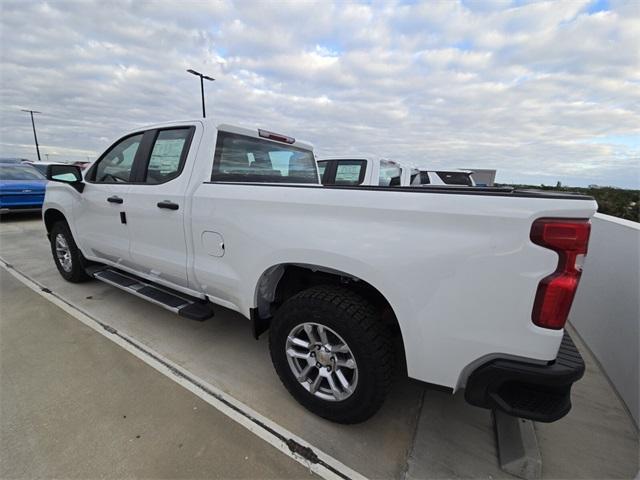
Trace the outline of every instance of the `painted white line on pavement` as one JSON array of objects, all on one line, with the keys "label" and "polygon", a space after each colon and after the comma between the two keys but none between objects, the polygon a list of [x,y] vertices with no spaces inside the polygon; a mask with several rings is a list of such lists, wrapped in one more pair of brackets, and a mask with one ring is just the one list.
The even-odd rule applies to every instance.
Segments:
[{"label": "painted white line on pavement", "polygon": [[21,272],[0,257],[0,265],[22,283],[92,329],[114,342],[141,360],[188,390],[286,455],[294,459],[320,476],[327,479],[353,479],[364,480],[364,476],[275,423],[259,414],[249,407],[212,385],[190,373],[140,342],[93,317]]}]

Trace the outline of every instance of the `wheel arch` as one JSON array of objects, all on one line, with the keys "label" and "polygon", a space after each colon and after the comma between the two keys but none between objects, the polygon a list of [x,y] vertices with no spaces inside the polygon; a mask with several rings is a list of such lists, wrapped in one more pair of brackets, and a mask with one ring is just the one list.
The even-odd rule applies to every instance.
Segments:
[{"label": "wheel arch", "polygon": [[68,226],[69,223],[63,212],[55,208],[49,208],[44,212],[43,217],[48,237],[54,224],[60,221],[64,221]]},{"label": "wheel arch", "polygon": [[405,349],[401,326],[390,302],[378,288],[365,280],[351,273],[325,266],[303,263],[281,263],[267,268],[261,275],[256,285],[254,303],[256,307],[252,309],[251,316],[255,338],[268,329],[271,316],[283,302],[299,292],[318,285],[329,284],[339,285],[356,292],[371,302],[380,313],[380,319],[389,328],[389,332],[398,342],[397,347],[401,352],[401,363],[406,369]]}]

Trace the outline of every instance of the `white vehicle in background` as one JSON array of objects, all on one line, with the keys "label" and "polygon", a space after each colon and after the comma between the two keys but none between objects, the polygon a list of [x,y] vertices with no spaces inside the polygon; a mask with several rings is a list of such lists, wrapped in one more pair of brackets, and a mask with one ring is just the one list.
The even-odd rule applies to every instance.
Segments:
[{"label": "white vehicle in background", "polygon": [[412,169],[404,167],[397,162],[385,159],[354,157],[332,157],[319,160],[317,161],[322,183],[326,185],[362,185],[395,186],[410,186]]},{"label": "white vehicle in background", "polygon": [[457,169],[451,170],[431,170],[415,169],[411,175],[411,181],[410,185],[450,185],[475,186],[475,182],[472,176],[474,171]]},{"label": "white vehicle in background", "polygon": [[322,183],[326,185],[352,185],[402,186],[439,185],[452,185],[475,186],[471,170],[426,170],[406,166],[391,160],[366,157],[367,158],[349,157],[332,157],[318,160],[318,164]]},{"label": "white vehicle in background", "polygon": [[[79,282],[94,278],[190,319],[205,320],[220,306],[238,312],[252,322],[254,337],[269,329],[269,345],[272,363],[285,387],[307,409],[330,420],[346,423],[363,421],[378,411],[396,376],[407,370],[410,377],[455,391],[463,388],[468,403],[539,421],[554,421],[570,411],[570,388],[584,373],[584,363],[564,327],[578,284],[596,203],[591,197],[566,193],[456,186],[400,186],[404,169],[392,162],[380,161],[368,173],[366,161],[335,164],[337,185],[321,185],[312,146],[291,137],[262,130],[220,125],[202,119],[138,128],[119,138],[85,172],[73,165],[49,165],[43,216],[55,266],[66,281]],[[364,179],[377,185],[360,185]]]}]

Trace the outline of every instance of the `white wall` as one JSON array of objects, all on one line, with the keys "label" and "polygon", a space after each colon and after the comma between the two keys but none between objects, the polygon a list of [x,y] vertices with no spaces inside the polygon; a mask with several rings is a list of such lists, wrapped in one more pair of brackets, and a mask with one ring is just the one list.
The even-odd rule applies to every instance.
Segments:
[{"label": "white wall", "polygon": [[627,406],[638,426],[640,415],[639,390],[640,294],[640,223],[633,222],[597,213],[593,220],[589,247],[580,284],[571,312],[570,321],[595,355]]}]

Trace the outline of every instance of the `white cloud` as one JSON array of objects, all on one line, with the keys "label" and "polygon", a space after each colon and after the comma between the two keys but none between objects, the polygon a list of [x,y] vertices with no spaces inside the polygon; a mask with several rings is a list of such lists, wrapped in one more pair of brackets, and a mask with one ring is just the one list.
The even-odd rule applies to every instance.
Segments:
[{"label": "white cloud", "polygon": [[0,128],[0,155],[34,157],[29,119],[19,108],[33,108],[45,112],[36,118],[42,150],[54,158],[76,159],[98,154],[113,137],[138,125],[200,115],[198,80],[184,72],[187,67],[202,70],[217,78],[207,85],[207,112],[221,120],[267,128],[314,141],[318,154],[378,154],[419,165],[498,168],[498,178],[513,181],[593,183],[640,187],[640,9],[635,1],[613,2],[609,10],[592,12],[590,1],[534,2],[481,1],[396,3],[260,2],[72,2],[56,0],[48,2],[4,1],[0,6],[2,124]]}]

